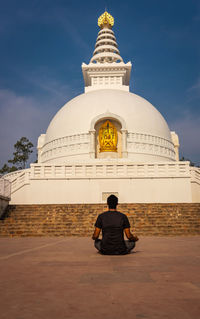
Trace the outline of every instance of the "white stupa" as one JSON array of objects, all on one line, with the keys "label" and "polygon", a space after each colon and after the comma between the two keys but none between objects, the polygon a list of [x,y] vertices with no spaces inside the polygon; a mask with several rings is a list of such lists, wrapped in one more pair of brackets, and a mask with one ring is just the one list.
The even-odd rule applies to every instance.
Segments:
[{"label": "white stupa", "polygon": [[[175,149],[170,131],[166,122],[160,113],[146,100],[134,94],[129,92],[129,81],[132,64],[129,62],[125,64],[119,52],[115,36],[112,27],[114,23],[114,19],[106,12],[98,19],[98,24],[101,29],[98,34],[94,52],[89,64],[82,63],[82,68],[85,85],[85,93],[73,99],[62,107],[52,120],[47,130],[46,134],[42,134],[38,143],[38,148],[39,162],[44,163],[63,163],[67,160],[87,160],[95,158],[115,158],[122,159],[126,158],[136,162],[175,161]],[[116,150],[108,149],[104,152],[99,152],[99,128],[107,119],[116,127],[118,140]],[[178,154],[178,142],[176,148]]]},{"label": "white stupa", "polygon": [[12,192],[11,203],[16,204],[53,203],[103,203],[110,193],[118,194],[120,202],[189,202],[200,201],[200,185],[199,170],[190,167],[188,162],[179,162],[178,150],[179,146],[178,137],[175,132],[171,132],[165,120],[157,109],[145,99],[129,91],[129,80],[132,66],[130,62],[125,63],[121,57],[113,30],[114,19],[108,12],[104,12],[97,21],[100,28],[93,54],[89,64],[82,63],[82,68],[86,92],[76,97],[64,105],[53,118],[45,134],[41,134],[38,140],[38,164],[31,164],[30,169],[6,175],[12,182]]}]

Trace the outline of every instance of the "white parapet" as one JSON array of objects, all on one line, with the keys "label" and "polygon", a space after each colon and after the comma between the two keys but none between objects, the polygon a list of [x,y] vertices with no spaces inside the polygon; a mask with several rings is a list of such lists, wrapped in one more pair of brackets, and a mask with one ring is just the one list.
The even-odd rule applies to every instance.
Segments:
[{"label": "white parapet", "polygon": [[95,163],[91,162],[85,163],[68,164],[60,165],[31,164],[30,177],[32,179],[58,179],[62,178],[79,179],[91,178],[95,179],[110,178],[158,178],[163,177],[167,178],[180,177],[190,177],[190,171],[189,162],[179,162],[147,163],[140,163],[136,164],[129,162],[124,163],[122,162],[114,163],[110,161],[102,163],[103,162]]}]

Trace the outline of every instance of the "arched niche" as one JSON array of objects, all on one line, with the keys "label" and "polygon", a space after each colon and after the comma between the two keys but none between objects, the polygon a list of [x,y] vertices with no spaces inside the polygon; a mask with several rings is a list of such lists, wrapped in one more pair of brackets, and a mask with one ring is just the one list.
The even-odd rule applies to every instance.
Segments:
[{"label": "arched niche", "polygon": [[[107,112],[96,117],[92,120],[90,130],[90,157],[93,158],[102,158],[100,159],[107,158],[123,158],[127,157],[127,143],[126,141],[127,137],[127,133],[125,121],[122,118],[115,114],[108,112]],[[100,142],[99,138],[100,130],[102,126],[107,121],[108,121],[116,128],[117,132],[117,150],[115,151],[101,151],[100,148]]]}]

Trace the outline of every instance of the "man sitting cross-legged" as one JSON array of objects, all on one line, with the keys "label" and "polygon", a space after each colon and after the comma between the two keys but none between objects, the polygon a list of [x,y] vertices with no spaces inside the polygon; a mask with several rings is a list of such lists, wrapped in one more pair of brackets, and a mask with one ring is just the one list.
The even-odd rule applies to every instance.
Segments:
[{"label": "man sitting cross-legged", "polygon": [[[126,215],[121,213],[116,210],[118,203],[118,198],[114,195],[110,195],[107,199],[108,211],[105,212],[99,215],[96,221],[95,226],[95,230],[92,239],[95,240],[95,246],[97,250],[101,253],[107,255],[121,255],[129,253],[135,246],[135,243],[138,239],[138,237],[133,235],[130,231],[130,224],[128,219]],[[101,231],[102,229],[102,240],[98,239]],[[124,231],[128,240],[124,241]]]}]

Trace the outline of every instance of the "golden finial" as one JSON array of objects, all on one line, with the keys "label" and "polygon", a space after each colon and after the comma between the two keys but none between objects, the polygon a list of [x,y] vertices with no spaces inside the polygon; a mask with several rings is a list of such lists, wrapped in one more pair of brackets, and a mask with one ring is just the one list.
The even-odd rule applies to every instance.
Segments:
[{"label": "golden finial", "polygon": [[98,25],[101,29],[102,28],[106,25],[110,27],[112,27],[114,24],[114,19],[106,10],[98,19]]}]

